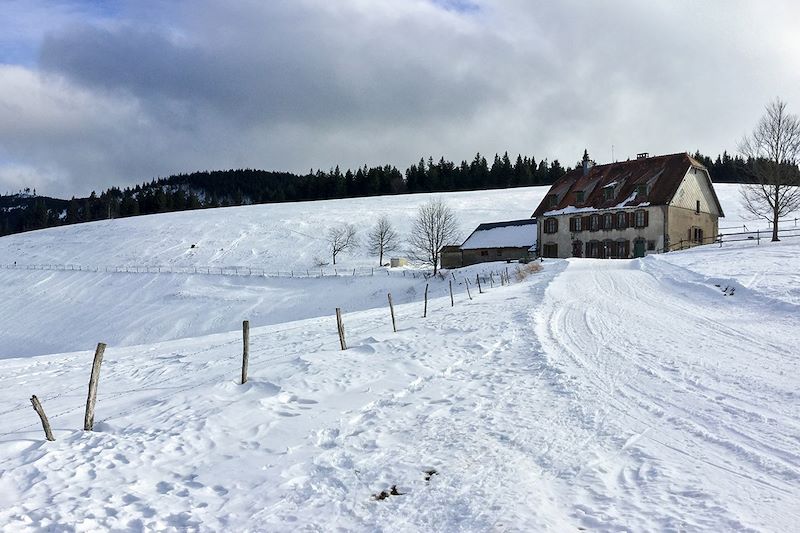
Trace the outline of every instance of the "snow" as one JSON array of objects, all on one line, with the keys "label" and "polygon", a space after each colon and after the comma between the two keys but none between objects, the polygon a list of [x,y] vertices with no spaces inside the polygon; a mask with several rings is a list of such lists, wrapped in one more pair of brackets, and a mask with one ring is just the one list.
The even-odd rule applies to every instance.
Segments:
[{"label": "snow", "polygon": [[535,247],[537,239],[537,228],[535,224],[526,224],[528,225],[510,226],[504,226],[481,230],[476,230],[461,246],[462,249],[500,248],[508,247],[513,248],[528,248]]},{"label": "snow", "polygon": [[[101,340],[117,347],[233,331],[246,314],[254,327],[326,315],[337,306],[353,311],[384,305],[388,291],[399,304],[422,298],[425,282],[410,272],[377,268],[378,258],[361,247],[354,254],[338,256],[336,265],[323,266],[324,280],[302,280],[289,277],[319,273],[315,257],[329,261],[324,234],[328,228],[348,221],[358,226],[362,238],[380,215],[387,214],[402,237],[407,237],[418,205],[440,195],[458,214],[462,231],[507,216],[527,218],[546,192],[542,187],[462,193],[424,194],[222,208],[111,220],[55,228],[0,238],[0,265],[18,268],[0,268],[0,358],[82,350]],[[441,284],[431,287],[432,295],[444,295],[447,287]],[[272,277],[242,275],[253,271],[270,273]],[[100,270],[96,272],[55,270],[66,268]],[[225,275],[203,273],[209,267],[213,273],[222,268]],[[27,271],[22,268],[34,265],[45,270]],[[64,317],[80,317],[77,325]],[[355,279],[351,276],[353,268],[358,269]],[[130,272],[115,272],[120,266]]]},{"label": "snow", "polygon": [[[0,323],[41,323],[15,338],[4,324],[0,340],[8,357],[32,341],[53,354],[0,359],[0,529],[11,531],[579,531],[794,531],[800,521],[800,399],[798,392],[800,317],[795,277],[800,268],[800,243],[709,246],[637,260],[544,260],[541,271],[503,287],[487,282],[467,296],[464,280],[508,265],[478,265],[454,272],[455,306],[450,307],[449,278],[431,278],[427,318],[422,319],[424,280],[397,275],[308,278],[1,269],[0,290],[6,303]],[[139,263],[179,265],[257,265],[285,271],[318,252],[302,235],[286,250],[281,231],[256,233],[256,224],[292,227],[308,216],[315,204],[287,206],[257,206],[190,213],[63,228],[0,239],[1,260],[45,264],[45,259],[88,265]],[[377,212],[413,211],[418,199],[393,197],[333,202],[325,210],[337,220],[371,220]],[[106,331],[141,343],[109,342],[101,373],[94,432],[81,431],[93,345]],[[517,191],[461,193],[459,214],[483,205],[485,220],[463,220],[465,226],[495,219],[500,199],[513,207]],[[251,328],[250,382],[240,386],[241,320],[264,312]],[[53,425],[56,442],[46,442],[28,397],[38,395]],[[184,240],[216,243],[230,254],[187,257]],[[410,291],[396,308],[398,332],[394,334],[385,304],[386,291]],[[333,307],[342,306],[349,350],[339,351]],[[736,223],[735,188],[718,188],[720,198]],[[347,259],[347,268],[369,265],[371,258],[364,251]],[[396,485],[398,493],[378,502],[371,497]],[[532,212],[545,190],[528,190]]]},{"label": "snow", "polygon": [[[611,209],[627,209],[651,206],[650,202],[644,202],[634,205],[627,205],[636,199],[637,194],[634,190],[630,196],[621,202],[614,206],[601,209],[593,207],[583,207],[579,208],[574,206],[568,206],[562,209],[546,211],[542,216],[556,216],[570,214],[588,213],[592,212],[605,211]],[[604,187],[610,187],[617,183],[615,182]]]}]

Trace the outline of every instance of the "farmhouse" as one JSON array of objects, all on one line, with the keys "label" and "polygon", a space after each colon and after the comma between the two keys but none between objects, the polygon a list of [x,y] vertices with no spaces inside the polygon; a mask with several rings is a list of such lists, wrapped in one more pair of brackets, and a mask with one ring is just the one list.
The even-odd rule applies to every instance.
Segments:
[{"label": "farmhouse", "polygon": [[448,246],[442,248],[440,255],[443,268],[453,268],[491,261],[507,261],[524,259],[534,255],[537,236],[537,220],[527,219],[480,224],[469,236],[461,246]]},{"label": "farmhouse", "polygon": [[648,252],[668,251],[715,241],[718,234],[718,218],[724,215],[706,168],[686,153],[650,157],[645,152],[633,160],[596,166],[585,151],[581,165],[555,182],[533,215],[538,221],[538,252],[544,257],[562,257],[625,258],[645,256]]}]

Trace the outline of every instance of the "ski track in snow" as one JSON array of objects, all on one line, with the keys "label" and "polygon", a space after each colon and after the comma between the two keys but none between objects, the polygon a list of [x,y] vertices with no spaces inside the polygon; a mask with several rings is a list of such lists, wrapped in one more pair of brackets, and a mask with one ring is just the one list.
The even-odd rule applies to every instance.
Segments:
[{"label": "ski track in snow", "polygon": [[[800,418],[800,397],[797,392],[798,355],[793,345],[786,342],[786,333],[800,330],[798,313],[770,317],[766,328],[763,316],[739,297],[727,299],[713,284],[681,296],[658,278],[665,275],[662,266],[651,261],[581,261],[570,261],[567,269],[547,290],[543,311],[537,318],[537,331],[549,358],[570,377],[570,389],[585,399],[580,405],[595,407],[607,430],[605,451],[591,451],[599,457],[589,468],[582,468],[576,477],[576,485],[588,483],[578,497],[590,501],[577,507],[586,527],[681,530],[686,529],[773,529],[783,519],[788,531],[800,521],[800,511],[795,501],[800,474]],[[735,510],[758,503],[761,521],[752,522],[749,513]],[[618,517],[647,518],[644,523]],[[685,270],[684,277],[699,277]],[[621,451],[609,457],[615,447]],[[746,492],[735,490],[744,484]]]}]

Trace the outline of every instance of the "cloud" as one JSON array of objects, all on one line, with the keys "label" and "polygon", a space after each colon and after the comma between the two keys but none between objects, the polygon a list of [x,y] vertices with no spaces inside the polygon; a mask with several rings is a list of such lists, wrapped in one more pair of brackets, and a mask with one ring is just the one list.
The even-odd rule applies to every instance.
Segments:
[{"label": "cloud", "polygon": [[[664,152],[698,148],[710,152],[730,147],[755,122],[764,103],[777,94],[800,107],[797,70],[786,66],[800,62],[800,47],[789,22],[800,10],[788,1],[770,9],[745,3],[707,2],[644,3],[631,1],[538,3],[525,0],[362,0],[273,2],[202,0],[170,3],[144,2],[120,3],[113,12],[66,18],[40,39],[38,65],[3,65],[0,75],[0,184],[11,184],[9,176],[26,176],[47,193],[81,194],[113,184],[130,184],[161,175],[204,168],[254,167],[303,171],[311,167],[389,163],[404,166],[427,154],[458,159],[507,150],[575,162],[586,146],[599,162],[609,159],[612,143],[619,158],[641,151]],[[38,174],[11,172],[12,168],[35,169]]]}]

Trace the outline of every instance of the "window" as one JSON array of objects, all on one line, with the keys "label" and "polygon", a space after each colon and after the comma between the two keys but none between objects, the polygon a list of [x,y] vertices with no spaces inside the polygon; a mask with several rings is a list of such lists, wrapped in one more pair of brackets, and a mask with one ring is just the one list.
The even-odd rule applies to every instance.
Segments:
[{"label": "window", "polygon": [[497,256],[501,256],[502,254],[502,250],[500,249],[496,249],[496,254]]},{"label": "window", "polygon": [[590,220],[590,229],[591,231],[595,231],[599,230],[600,226],[600,216],[596,214],[595,215],[591,215]]},{"label": "window", "polygon": [[691,239],[694,243],[701,244],[703,243],[703,231],[701,228],[695,227],[690,230],[692,237]]},{"label": "window", "polygon": [[547,218],[544,223],[544,233],[556,233],[558,230],[558,220],[555,218]]},{"label": "window", "polygon": [[558,200],[557,195],[553,194],[549,194],[547,198],[548,198],[548,206],[551,207],[556,207],[558,203]]},{"label": "window", "polygon": [[600,257],[600,241],[590,241],[586,243],[586,257],[592,258],[596,258]]},{"label": "window", "polygon": [[628,227],[627,213],[623,212],[621,212],[617,214],[617,228],[620,229],[624,229]]},{"label": "window", "polygon": [[576,203],[583,203],[585,198],[584,197],[584,191],[577,191],[575,192],[576,198]]},{"label": "window", "polygon": [[605,240],[602,244],[602,253],[601,258],[611,258],[616,256],[616,250],[615,243],[611,240]]},{"label": "window", "polygon": [[645,210],[638,210],[634,212],[634,227],[639,228],[647,227],[648,223],[648,212]]},{"label": "window", "polygon": [[604,200],[612,200],[615,196],[614,192],[614,187],[607,187],[603,189],[603,194]]},{"label": "window", "polygon": [[548,243],[543,245],[543,257],[550,258],[558,258],[558,251],[557,244],[553,243]]},{"label": "window", "polygon": [[604,215],[604,219],[603,224],[604,229],[609,230],[614,228],[614,217],[612,213],[608,213]]},{"label": "window", "polygon": [[488,250],[482,250],[480,253],[481,256],[488,256]]},{"label": "window", "polygon": [[639,195],[646,196],[648,192],[648,188],[647,184],[639,184],[636,189],[637,195]]},{"label": "window", "polygon": [[625,240],[620,240],[616,242],[616,256],[619,258],[628,258],[629,254],[629,241]]},{"label": "window", "polygon": [[578,232],[582,231],[582,221],[581,217],[574,217],[570,219],[570,231],[573,232]]},{"label": "window", "polygon": [[574,240],[572,244],[572,253],[573,257],[582,257],[583,253],[583,245],[582,241],[578,240]]},{"label": "window", "polygon": [[700,209],[701,203],[700,205],[700,200],[697,200],[696,203],[696,211],[695,209],[696,214],[700,214]]},{"label": "window", "polygon": [[655,251],[656,249],[656,241],[652,240],[648,240],[650,241],[647,241],[647,250],[650,251]]}]

